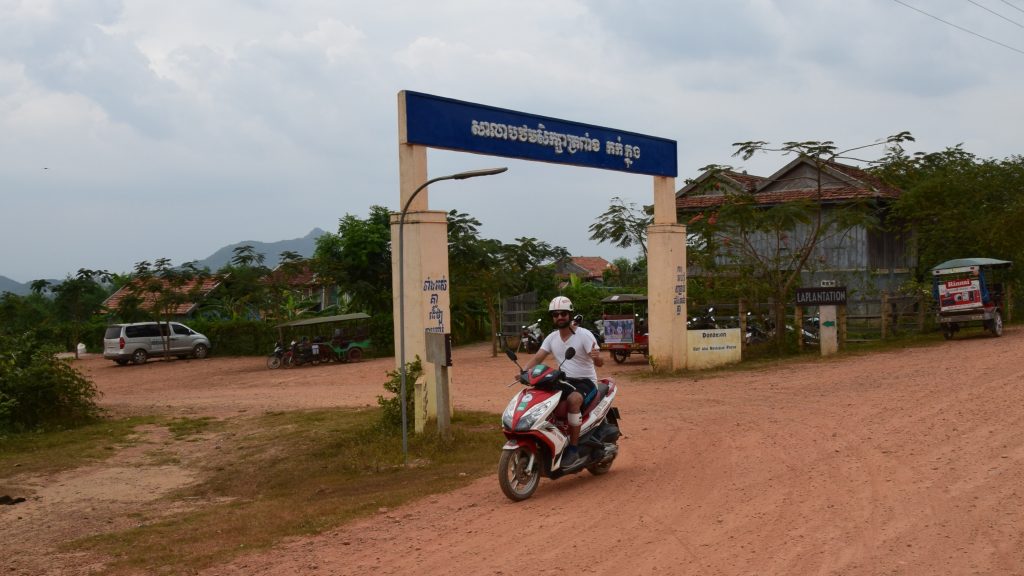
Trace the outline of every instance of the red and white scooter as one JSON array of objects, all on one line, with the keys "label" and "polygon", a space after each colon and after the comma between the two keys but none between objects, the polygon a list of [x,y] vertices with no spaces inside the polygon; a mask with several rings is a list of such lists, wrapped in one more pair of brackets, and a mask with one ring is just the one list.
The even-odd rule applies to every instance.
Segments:
[{"label": "red and white scooter", "polygon": [[[559,369],[537,364],[529,374],[520,368],[519,383],[528,386],[513,397],[502,415],[502,430],[508,440],[504,446],[499,463],[499,483],[504,494],[513,501],[523,501],[536,492],[541,476],[554,479],[586,469],[593,475],[601,475],[608,472],[618,452],[618,440],[621,434],[618,426],[619,410],[612,405],[617,392],[616,384],[610,379],[601,379],[591,397],[584,399],[581,428],[578,444],[580,459],[570,469],[561,465],[563,453],[569,442],[566,404],[561,400],[574,389],[572,381]],[[507,356],[519,366],[515,352],[506,348]],[[575,355],[575,348],[567,348],[566,361]]]}]

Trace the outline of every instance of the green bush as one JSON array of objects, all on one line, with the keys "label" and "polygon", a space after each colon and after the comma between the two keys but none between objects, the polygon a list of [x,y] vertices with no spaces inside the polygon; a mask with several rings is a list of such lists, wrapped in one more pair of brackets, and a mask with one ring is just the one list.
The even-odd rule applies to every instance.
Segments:
[{"label": "green bush", "polygon": [[[389,379],[384,385],[385,390],[390,393],[392,397],[378,396],[377,400],[382,410],[381,423],[385,429],[400,430],[402,425],[401,380],[401,373],[398,369],[388,372]],[[406,392],[405,396],[407,421],[413,416],[415,382],[423,373],[421,359],[417,356],[414,361],[406,364]]]},{"label": "green bush", "polygon": [[220,356],[240,356],[263,355],[271,353],[278,338],[278,333],[272,324],[262,321],[240,320],[217,321],[194,319],[184,321],[188,326],[207,336],[212,344],[211,353]]},{"label": "green bush", "polygon": [[26,333],[20,336],[0,335],[0,405],[0,431],[19,432],[49,428],[66,428],[90,422],[99,417],[100,410],[95,401],[99,394],[93,383],[76,370],[66,361],[56,357],[57,347],[40,344],[34,334]]},{"label": "green bush", "polygon": [[[225,356],[238,356],[265,355],[272,352],[276,341],[281,337],[274,323],[256,320],[235,320],[227,321],[191,319],[184,322],[189,326],[207,336],[212,344],[211,354]],[[393,354],[393,326],[390,314],[372,317],[365,327],[367,336],[371,339],[372,345],[369,355],[374,356]],[[293,339],[297,340],[304,335],[308,337],[319,336],[330,337],[330,330],[326,327],[318,326],[286,329],[283,336],[286,344]]]}]

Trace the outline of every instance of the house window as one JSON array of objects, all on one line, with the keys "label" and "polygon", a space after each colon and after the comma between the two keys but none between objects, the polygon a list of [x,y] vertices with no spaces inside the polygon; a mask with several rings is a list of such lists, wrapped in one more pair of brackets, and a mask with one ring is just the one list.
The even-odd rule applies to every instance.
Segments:
[{"label": "house window", "polygon": [[908,268],[907,245],[907,237],[906,233],[878,230],[873,230],[868,232],[868,267],[873,270],[902,269]]}]

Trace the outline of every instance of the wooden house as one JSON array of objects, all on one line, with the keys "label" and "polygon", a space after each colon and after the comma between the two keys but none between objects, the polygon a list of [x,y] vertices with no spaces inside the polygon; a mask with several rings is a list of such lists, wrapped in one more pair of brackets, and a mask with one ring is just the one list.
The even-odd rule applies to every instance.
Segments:
[{"label": "wooden house", "polygon": [[[874,213],[881,225],[877,227],[854,226],[823,238],[812,254],[802,280],[802,286],[818,286],[822,280],[834,280],[854,293],[866,297],[884,291],[893,291],[910,277],[915,263],[915,256],[909,235],[890,225],[888,207],[900,195],[900,191],[860,168],[835,162],[824,164],[820,170],[813,159],[800,156],[770,176],[764,177],[731,171],[705,172],[677,192],[676,201],[678,222],[687,224],[695,218],[713,217],[731,194],[749,194],[757,204],[766,207],[799,200],[807,200],[820,204],[824,213],[841,208],[855,202],[862,203]],[[774,249],[773,238],[765,235],[749,239],[755,247],[760,246],[765,250]],[[811,228],[803,225],[792,232],[794,237],[806,237]],[[721,265],[729,264],[729,253],[725,251],[715,260]],[[692,266],[687,270],[691,276],[702,276],[704,271]]]}]

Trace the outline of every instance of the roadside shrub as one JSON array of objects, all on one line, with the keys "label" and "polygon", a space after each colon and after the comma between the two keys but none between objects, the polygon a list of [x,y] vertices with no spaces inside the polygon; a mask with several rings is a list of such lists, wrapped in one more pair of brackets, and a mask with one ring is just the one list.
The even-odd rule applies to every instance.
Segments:
[{"label": "roadside shrub", "polygon": [[278,337],[277,330],[269,323],[258,320],[239,320],[217,321],[194,319],[188,319],[185,323],[208,337],[212,344],[212,353],[221,356],[237,356],[266,355],[273,351],[273,346]]},{"label": "roadside shrub", "polygon": [[50,345],[41,345],[32,332],[17,336],[0,336],[0,419],[0,431],[21,432],[52,427],[64,428],[80,425],[94,420],[100,416],[100,410],[95,401],[99,394],[93,383],[71,366],[68,361],[56,357],[57,348]]},{"label": "roadside shrub", "polygon": [[394,339],[394,316],[390,313],[381,313],[372,317],[369,322],[370,332],[374,354],[376,356],[391,356],[397,354]]},{"label": "roadside shrub", "polygon": [[[381,424],[386,429],[401,430],[402,421],[401,384],[401,371],[397,369],[387,373],[389,379],[384,384],[385,390],[390,393],[392,397],[377,396],[378,403],[381,408]],[[407,421],[411,421],[413,415],[415,382],[423,373],[421,359],[417,356],[414,361],[406,364],[406,409]]]}]

